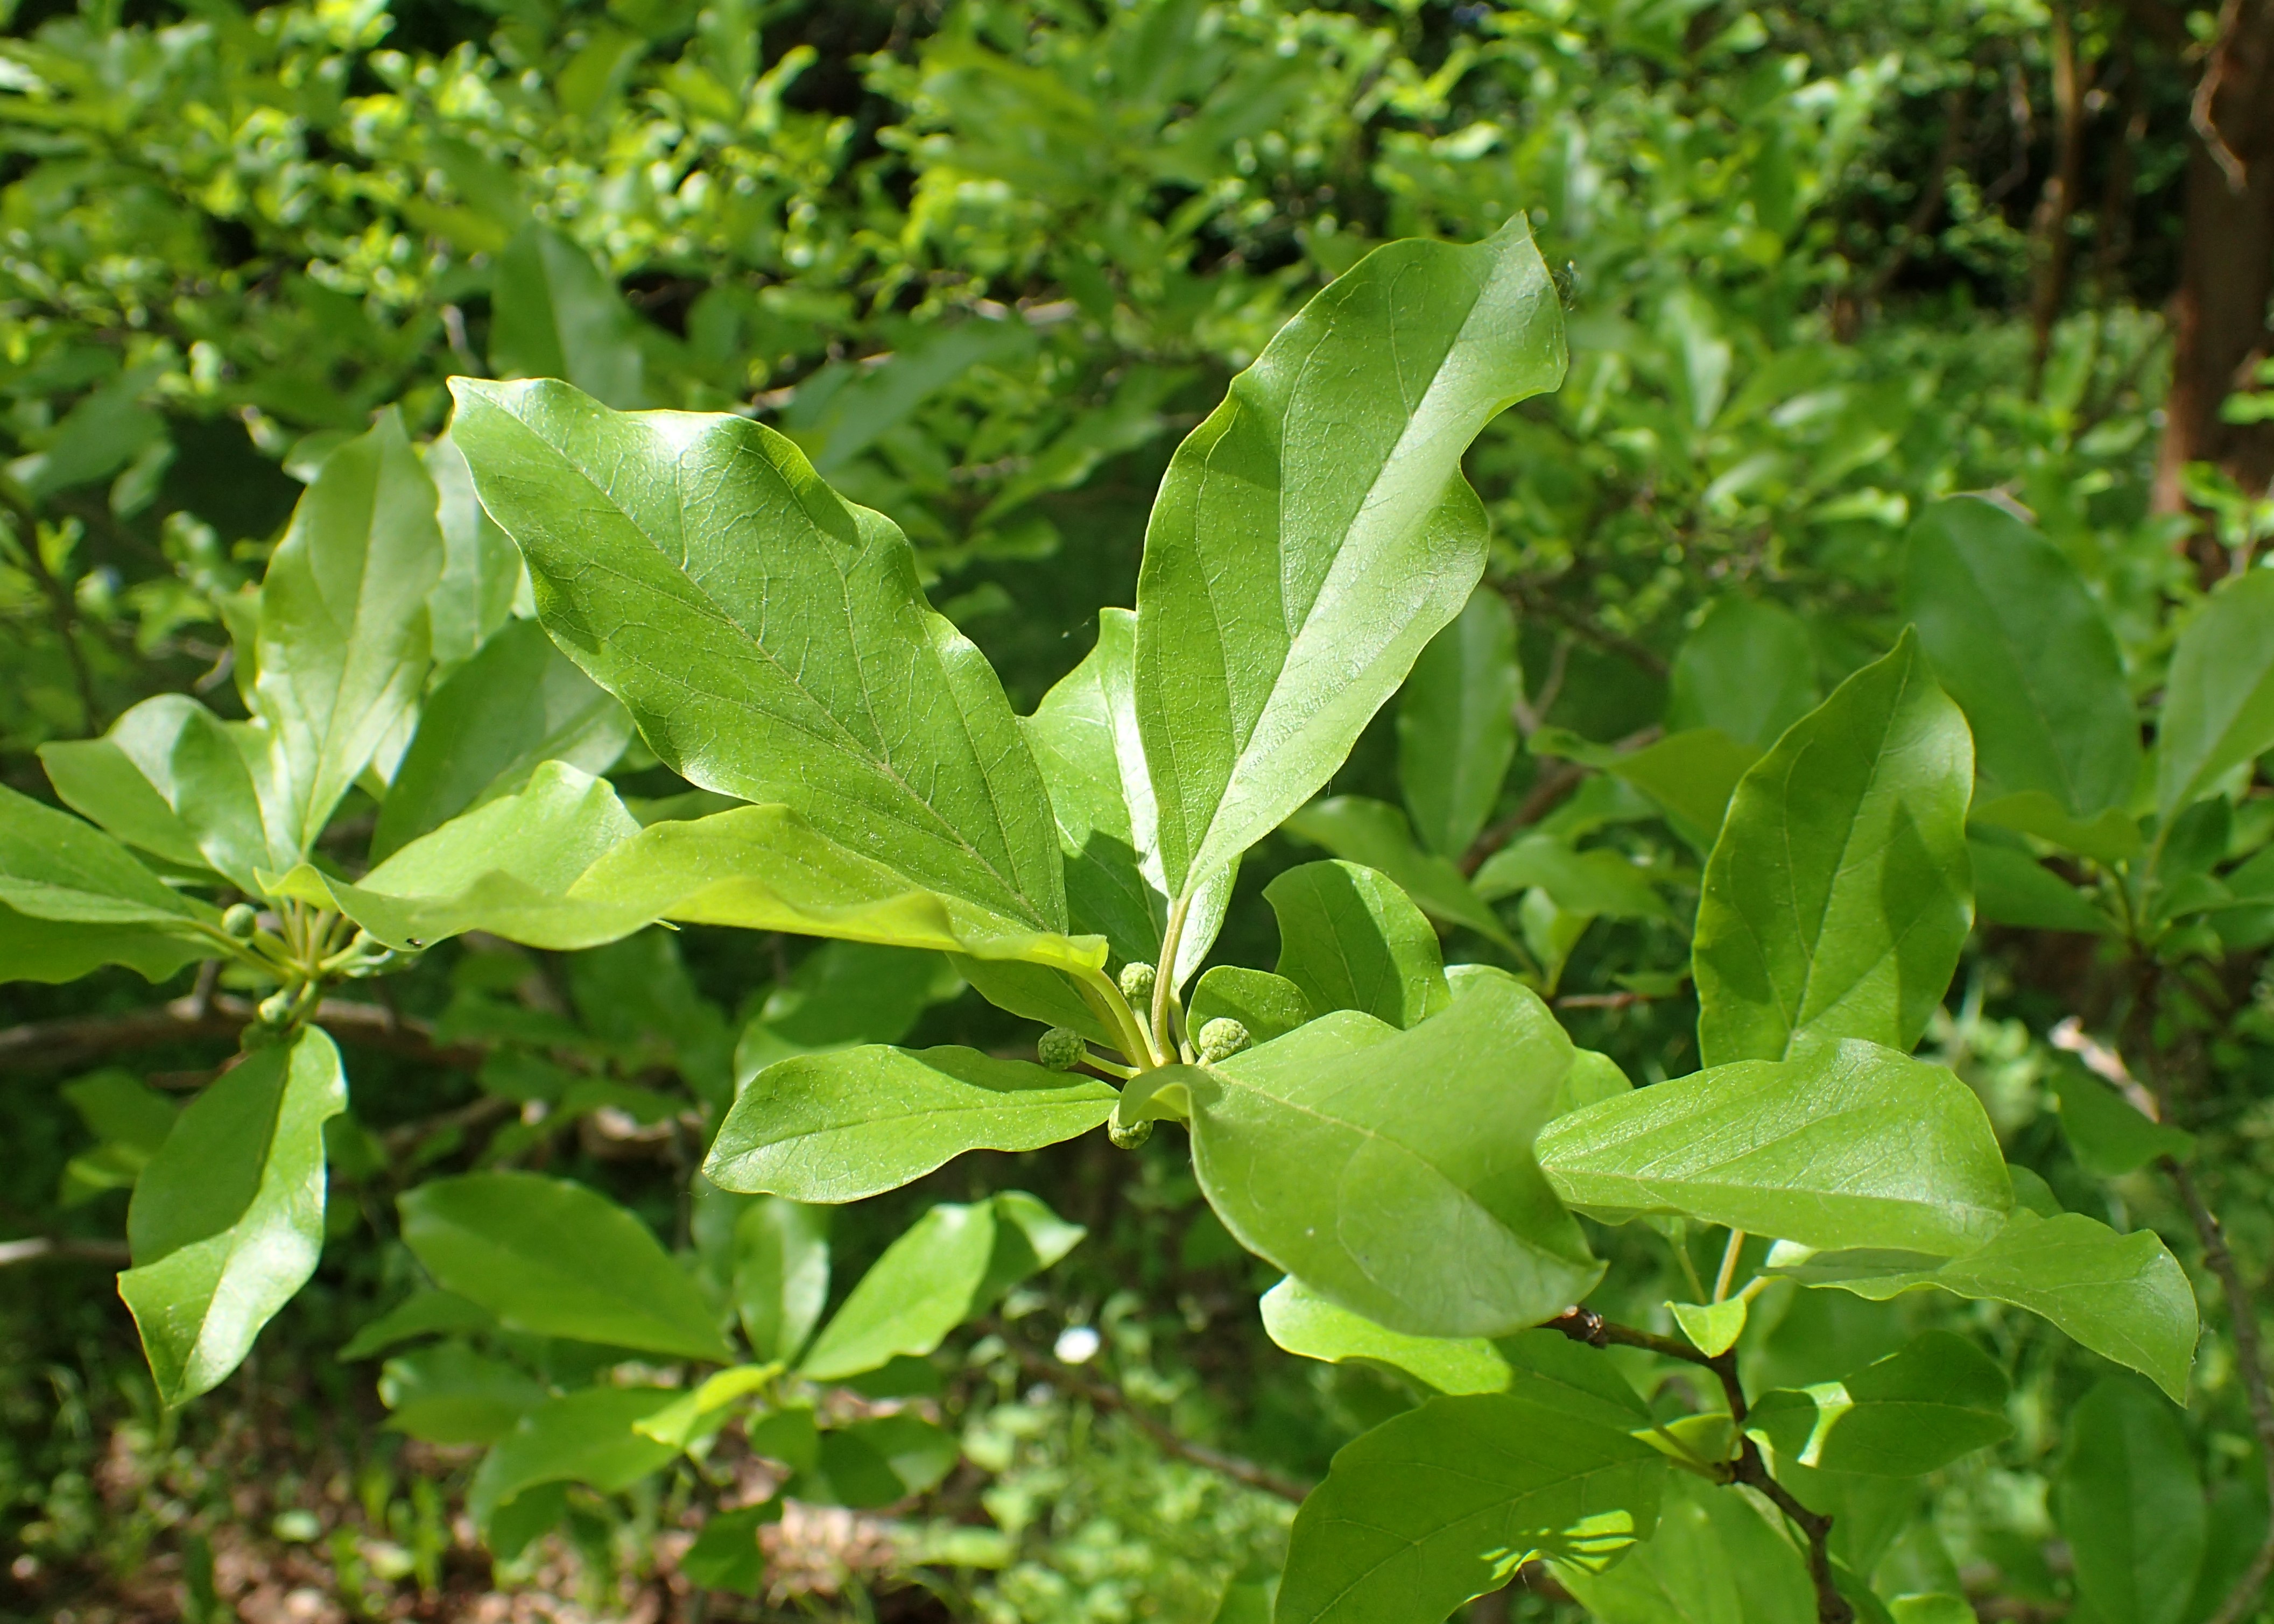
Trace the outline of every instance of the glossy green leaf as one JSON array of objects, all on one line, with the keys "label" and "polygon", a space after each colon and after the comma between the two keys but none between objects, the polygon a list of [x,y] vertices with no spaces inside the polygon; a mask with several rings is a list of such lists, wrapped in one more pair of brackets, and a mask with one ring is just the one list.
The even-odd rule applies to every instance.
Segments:
[{"label": "glossy green leaf", "polygon": [[1946,1257],[1970,1252],[1998,1235],[2013,1197],[1994,1131],[1977,1096],[1949,1071],[1856,1039],[1813,1049],[1793,1061],[1741,1061],[1619,1096],[1555,1120],[1538,1137],[1539,1161],[1564,1202],[1604,1213],[1665,1212],[1818,1246],[1895,1248]]},{"label": "glossy green leaf", "polygon": [[1545,891],[1561,910],[1591,916],[1625,919],[1670,919],[1672,912],[1651,884],[1646,873],[1621,851],[1606,846],[1578,852],[1550,835],[1532,833],[1502,848],[1480,866],[1474,878],[1477,894],[1493,899],[1537,888]]},{"label": "glossy green leaf", "polygon": [[1815,673],[1815,652],[1805,624],[1789,610],[1773,602],[1729,596],[1716,599],[1678,650],[1671,666],[1666,722],[1669,735],[1694,729],[1713,729],[1741,745],[1766,750],[1792,723],[1816,707],[1820,696]]},{"label": "glossy green leaf", "polygon": [[1440,1338],[1502,1335],[1536,1324],[1585,1297],[1603,1271],[1532,1162],[1531,1145],[1577,1053],[1542,1003],[1513,978],[1491,971],[1467,979],[1451,1007],[1403,1033],[1357,1011],[1338,1011],[1215,1066],[1172,1068],[1128,1086],[1123,1113],[1181,1109],[1190,1123],[1196,1173],[1211,1207],[1239,1243],[1340,1305],[1396,1332]]},{"label": "glossy green leaf", "polygon": [[1387,876],[1354,863],[1333,861],[1303,864],[1275,877],[1262,893],[1277,919],[1281,944],[1276,974],[1299,989],[1313,1011],[1356,1010],[1403,1029],[1448,1006],[1450,997],[1435,931],[1411,899]]},{"label": "glossy green leaf", "polygon": [[95,926],[152,926],[189,936],[200,922],[218,921],[217,912],[170,889],[114,838],[84,822],[0,786],[0,904],[34,919]]},{"label": "glossy green leaf", "polygon": [[1186,1023],[1195,1033],[1213,1019],[1228,1018],[1239,1021],[1247,1031],[1253,1044],[1265,1043],[1308,1022],[1315,1013],[1301,988],[1282,976],[1234,966],[1219,966],[1204,972],[1192,993]]},{"label": "glossy green leaf", "polygon": [[1429,641],[1466,603],[1485,564],[1484,509],[1461,475],[1460,459],[1481,426],[1514,402],[1557,385],[1564,365],[1560,306],[1522,217],[1472,247],[1411,241],[1379,248],[1329,285],[1276,335],[1174,455],[1152,512],[1138,587],[1136,704],[1159,813],[1165,879],[1179,895],[1215,875],[1319,790]]},{"label": "glossy green leaf", "polygon": [[1693,941],[1701,1055],[1706,1064],[1788,1056],[1802,1041],[1856,1037],[1908,1050],[1945,994],[1971,921],[1971,883],[1963,825],[1974,771],[1964,718],[1934,684],[1913,634],[1907,631],[1892,653],[1849,679],[1743,777],[1706,866]]},{"label": "glossy green leaf", "polygon": [[438,525],[444,542],[444,565],[428,599],[432,654],[439,668],[451,669],[469,659],[508,622],[525,572],[518,552],[508,536],[481,508],[466,462],[446,432],[425,446],[423,461],[438,492]]},{"label": "glossy green leaf", "polygon": [[493,1443],[512,1431],[521,1418],[546,1402],[548,1395],[543,1384],[516,1367],[478,1352],[462,1342],[448,1341],[388,1359],[377,1381],[379,1395],[390,1412],[388,1427],[426,1442],[448,1446]]},{"label": "glossy green leaf", "polygon": [[2011,1436],[2013,1429],[2005,1411],[2009,1386],[1999,1367],[1965,1339],[1936,1330],[1840,1380],[1801,1389],[1778,1389],[1758,1395],[1747,1419],[1747,1430],[1772,1444],[1781,1456],[1810,1468],[1884,1477],[1912,1478]]},{"label": "glossy green leaf", "polygon": [[1297,810],[1282,827],[1285,832],[1333,852],[1336,857],[1382,872],[1428,914],[1449,924],[1465,926],[1513,951],[1515,945],[1504,925],[1453,860],[1422,850],[1415,841],[1404,813],[1382,802],[1359,796],[1334,796],[1314,801]]},{"label": "glossy green leaf", "polygon": [[300,853],[312,848],[340,800],[391,738],[405,728],[422,692],[431,652],[427,597],[441,574],[444,554],[434,485],[391,409],[368,432],[333,450],[299,503],[269,563],[260,598],[252,710],[274,729],[282,810],[270,820]]},{"label": "glossy green leaf", "polygon": [[22,981],[53,984],[74,981],[105,964],[131,967],[149,982],[165,981],[190,962],[221,956],[210,938],[179,936],[150,926],[72,922],[34,917],[0,905],[0,983]]},{"label": "glossy green leaf", "polygon": [[1615,1567],[1600,1574],[1559,1563],[1555,1574],[1599,1624],[1815,1624],[1818,1615],[1813,1588],[1799,1551],[1770,1520],[1773,1515],[1742,1491],[1699,1483],[1676,1473],[1667,1485],[1655,1535]]},{"label": "glossy green leaf", "polygon": [[293,1297],[313,1272],[323,1244],[326,1182],[323,1124],[346,1108],[346,1088],[337,1051],[322,1031],[304,1026],[285,1041],[256,1052],[206,1088],[184,1110],[138,1183],[127,1220],[133,1267],[118,1277],[118,1293],[133,1313],[162,1401],[170,1408],[210,1389],[236,1369],[268,1320]]},{"label": "glossy green leaf", "polygon": [[487,1527],[493,1516],[518,1496],[540,1485],[562,1482],[584,1484],[605,1492],[617,1492],[671,1462],[681,1451],[634,1431],[634,1424],[674,1402],[679,1395],[670,1388],[600,1387],[588,1387],[553,1398],[522,1417],[485,1457],[468,1488],[467,1505],[478,1525]]},{"label": "glossy green leaf", "polygon": [[621,705],[553,647],[543,629],[531,621],[515,621],[501,630],[430,695],[380,809],[370,851],[375,862],[470,808],[522,788],[540,763],[557,760],[594,775],[614,766],[630,734],[629,719]]},{"label": "glossy green leaf", "polygon": [[[1066,895],[1073,929],[1104,936],[1123,961],[1158,962],[1171,902],[1158,847],[1156,811],[1136,718],[1132,672],[1136,617],[1129,611],[1109,608],[1100,611],[1098,641],[1086,659],[1050,691],[1023,727],[1049,793],[1065,856]],[[1203,962],[1217,934],[1231,891],[1231,869],[1196,898],[1178,940],[1178,988]]]},{"label": "glossy green leaf", "polygon": [[996,1242],[996,1214],[990,1201],[973,1205],[935,1205],[899,1237],[860,1281],[808,1351],[800,1370],[815,1381],[838,1380],[878,1368],[897,1355],[928,1356],[968,1314],[987,1276]]},{"label": "glossy green leaf", "polygon": [[495,1172],[430,1180],[399,1198],[403,1238],[440,1286],[488,1310],[508,1328],[693,1358],[725,1361],[732,1355],[700,1293],[638,1218],[583,1184],[522,1172]]},{"label": "glossy green leaf", "polygon": [[1624,1433],[1520,1395],[1439,1396],[1361,1436],[1337,1453],[1326,1480],[1305,1500],[1293,1525],[1275,1618],[1281,1624],[1436,1624],[1462,1603],[1502,1586],[1525,1560],[1545,1556],[1585,1568],[1604,1566],[1655,1530],[1666,1466],[1662,1455]]},{"label": "glossy green leaf", "polygon": [[1674,1302],[1668,1304],[1679,1329],[1693,1346],[1711,1357],[1728,1350],[1743,1332],[1748,1317],[1747,1300],[1740,1297],[1706,1304]]},{"label": "glossy green leaf", "polygon": [[615,409],[634,409],[651,403],[639,336],[642,324],[608,277],[579,246],[551,227],[534,222],[523,226],[495,260],[490,365],[501,376],[562,379]]},{"label": "glossy green leaf", "polygon": [[1079,1136],[1102,1124],[1112,1110],[1117,1092],[1105,1083],[955,1046],[911,1051],[878,1045],[787,1059],[765,1070],[742,1090],[717,1135],[704,1169],[721,1189],[777,1194],[808,1202],[850,1202],[905,1184],[970,1150],[1027,1151]]},{"label": "glossy green leaf", "polygon": [[657,756],[694,784],[749,801],[786,806],[870,861],[892,866],[908,883],[965,900],[1042,930],[1063,930],[1067,917],[1058,834],[1042,779],[994,673],[976,650],[923,602],[909,545],[888,519],[839,500],[788,440],[743,417],[616,414],[561,383],[491,384],[457,379],[455,433],[485,501],[528,559],[545,626],[593,679],[624,702]]},{"label": "glossy green leaf", "polygon": [[2063,1065],[2052,1078],[2063,1132],[2081,1166],[2098,1177],[2115,1177],[2132,1172],[2163,1155],[2185,1161],[2194,1154],[2195,1142],[2193,1135],[2146,1116],[2114,1090],[2078,1066]]},{"label": "glossy green leaf", "polygon": [[2181,632],[2175,645],[2157,728],[2156,793],[2157,812],[2166,823],[2230,770],[2274,748],[2274,575],[2251,569],[2224,583]]},{"label": "glossy green leaf", "polygon": [[2128,801],[2141,764],[2137,722],[2115,635],[2073,563],[2030,525],[1992,500],[1965,495],[1934,504],[1911,526],[1902,603],[1944,688],[1967,716],[1985,801],[2035,790],[2050,795],[2067,814],[2085,820]]},{"label": "glossy green leaf", "polygon": [[1289,1353],[1329,1363],[1350,1361],[1388,1366],[1412,1376],[1441,1393],[1457,1395],[1499,1392],[1510,1386],[1510,1364],[1491,1341],[1482,1338],[1452,1339],[1419,1337],[1391,1331],[1341,1307],[1291,1277],[1281,1281],[1261,1298],[1259,1307],[1265,1329],[1274,1343]]},{"label": "glossy green leaf", "polygon": [[61,799],[122,841],[184,868],[209,868],[248,891],[257,891],[256,871],[288,868],[299,855],[290,831],[266,827],[258,779],[268,771],[269,733],[246,724],[225,724],[196,701],[178,695],[159,695],[131,709],[101,739],[43,745],[41,759]]},{"label": "glossy green leaf", "polygon": [[732,1294],[741,1324],[754,1354],[762,1360],[794,1361],[817,1325],[826,1303],[831,1272],[826,1211],[777,1197],[751,1203],[736,1220],[733,1238]]},{"label": "glossy green leaf", "polygon": [[1460,613],[1423,648],[1401,693],[1397,722],[1399,787],[1415,831],[1427,850],[1453,860],[1465,853],[1491,816],[1515,751],[1515,709],[1521,697],[1522,673],[1517,659],[1515,617],[1506,598],[1480,585]]},{"label": "glossy green leaf", "polygon": [[1924,1287],[1938,1287],[1966,1298],[2001,1301],[2044,1316],[2084,1347],[2148,1376],[2177,1402],[2184,1402],[2199,1327],[2196,1301],[2185,1273],[2156,1234],[2143,1230],[2122,1235],[2082,1214],[2064,1214],[2051,1219],[2018,1208],[1990,1244],[1934,1269],[1886,1269],[1834,1280],[1839,1260],[1826,1256],[1810,1260],[1816,1274],[1803,1277],[1879,1300]]},{"label": "glossy green leaf", "polygon": [[2027,851],[1977,839],[1968,842],[1977,915],[1984,922],[2030,929],[2103,935],[2112,933],[2116,925],[2071,883],[2043,866]]},{"label": "glossy green leaf", "polygon": [[2077,1591],[2097,1617],[2131,1624],[2182,1624],[2206,1544],[2206,1514],[2202,1488],[2187,1433],[2172,1409],[2132,1380],[2118,1377],[2099,1381],[2065,1417],[2066,1440],[2052,1496],[2055,1518],[2073,1553]]}]

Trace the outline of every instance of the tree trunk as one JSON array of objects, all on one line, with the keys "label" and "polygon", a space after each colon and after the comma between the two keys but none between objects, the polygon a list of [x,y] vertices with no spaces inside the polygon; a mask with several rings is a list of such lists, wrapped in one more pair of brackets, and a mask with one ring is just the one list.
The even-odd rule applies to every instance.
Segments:
[{"label": "tree trunk", "polygon": [[2274,477],[2274,424],[2236,425],[2219,421],[2219,405],[2274,349],[2267,309],[2274,290],[2274,0],[2228,0],[2195,102],[2195,135],[2188,169],[2180,286],[2172,299],[2173,370],[2154,492],[2157,512],[2185,511],[2182,471],[2192,462],[2212,462],[2253,492],[2264,490]]}]

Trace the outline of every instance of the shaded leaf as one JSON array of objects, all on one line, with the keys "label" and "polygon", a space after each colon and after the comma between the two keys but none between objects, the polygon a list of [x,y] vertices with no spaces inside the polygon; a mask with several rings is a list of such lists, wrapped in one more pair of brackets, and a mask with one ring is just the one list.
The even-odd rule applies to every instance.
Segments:
[{"label": "shaded leaf", "polygon": [[1789,610],[1772,602],[1732,596],[1717,598],[1679,649],[1670,669],[1666,726],[1669,734],[1711,728],[1742,746],[1765,751],[1792,724],[1818,703],[1814,651],[1805,624]]},{"label": "shaded leaf", "polygon": [[[1521,696],[1522,673],[1517,660],[1515,616],[1505,597],[1480,585],[1457,616],[1426,644],[1401,693],[1397,722],[1399,784],[1414,829],[1427,850],[1457,860],[1476,838],[1495,808],[1516,748],[1515,708]],[[1387,867],[1359,853],[1338,851],[1337,854]]]},{"label": "shaded leaf", "polygon": [[2074,1554],[2077,1590],[2097,1616],[2134,1624],[2180,1624],[2206,1545],[2206,1515],[2200,1481],[2186,1432],[2172,1410],[2132,1380],[2118,1377],[2099,1381],[2066,1417],[2067,1441],[2052,1493],[2055,1518]]},{"label": "shaded leaf", "polygon": [[1402,1029],[1449,1005],[1450,999],[1436,934],[1413,903],[1387,876],[1354,863],[1334,861],[1301,865],[1275,877],[1262,893],[1278,921],[1281,945],[1276,974],[1300,989],[1312,1011],[1357,1010]]},{"label": "shaded leaf", "polygon": [[1321,846],[1341,858],[1382,872],[1427,913],[1449,924],[1465,926],[1514,951],[1514,942],[1497,916],[1451,859],[1422,851],[1413,839],[1404,814],[1383,802],[1356,796],[1336,796],[1312,802],[1296,811],[1282,827],[1287,833]]}]

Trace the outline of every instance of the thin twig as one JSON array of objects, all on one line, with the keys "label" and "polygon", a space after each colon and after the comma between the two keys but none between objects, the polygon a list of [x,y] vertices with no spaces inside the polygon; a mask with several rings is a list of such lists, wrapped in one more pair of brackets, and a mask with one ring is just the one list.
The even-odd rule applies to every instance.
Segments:
[{"label": "thin twig", "polygon": [[49,1257],[62,1260],[95,1261],[108,1265],[123,1265],[131,1261],[130,1251],[123,1242],[73,1240],[37,1237],[0,1243],[0,1267]]},{"label": "thin twig", "polygon": [[1309,1488],[1270,1469],[1189,1440],[1146,1413],[1121,1388],[1090,1379],[1074,1368],[1020,1345],[1003,1326],[990,1325],[1023,1369],[1048,1384],[1080,1396],[1095,1406],[1120,1413],[1167,1454],[1291,1502],[1302,1502]]},{"label": "thin twig", "polygon": [[[0,1029],[0,1068],[68,1069],[128,1051],[203,1037],[233,1039],[257,1017],[253,1001],[228,995],[214,996],[201,1004],[194,993],[160,1006],[124,1014],[72,1018]],[[336,1038],[457,1069],[478,1069],[487,1052],[480,1045],[441,1043],[427,1023],[395,1018],[380,1004],[327,998],[317,1005],[312,1020]]]}]

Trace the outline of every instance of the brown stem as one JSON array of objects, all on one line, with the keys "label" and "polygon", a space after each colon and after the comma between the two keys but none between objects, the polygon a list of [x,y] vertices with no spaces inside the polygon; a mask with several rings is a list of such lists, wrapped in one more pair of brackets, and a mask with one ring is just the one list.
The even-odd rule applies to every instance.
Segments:
[{"label": "brown stem", "polygon": [[1001,1337],[1011,1354],[1028,1372],[1059,1389],[1079,1395],[1096,1407],[1118,1412],[1152,1440],[1163,1452],[1286,1500],[1299,1503],[1306,1497],[1309,1488],[1270,1469],[1189,1440],[1146,1413],[1120,1388],[1090,1379],[1071,1366],[1021,1346],[1001,1324],[990,1323],[987,1327]]},{"label": "brown stem", "polygon": [[1574,1306],[1544,1323],[1545,1327],[1598,1348],[1617,1345],[1635,1347],[1711,1370],[1722,1386],[1737,1443],[1738,1455],[1730,1465],[1731,1481],[1756,1489],[1779,1507],[1808,1537],[1808,1568],[1816,1591],[1818,1624],[1854,1624],[1854,1608],[1839,1591],[1831,1572],[1828,1543],[1834,1519],[1808,1508],[1770,1474],[1754,1442],[1743,1428],[1748,1411],[1732,1350],[1709,1357],[1689,1343],[1606,1320],[1593,1310]]},{"label": "brown stem", "polygon": [[2072,21],[2065,4],[2052,7],[2052,96],[2059,130],[2054,170],[2047,178],[2033,224],[2039,268],[2032,301],[2033,349],[2029,393],[2033,398],[2039,393],[2054,328],[2067,291],[2074,244],[2070,226],[2081,185],[2084,140],[2084,93],[2090,72],[2081,67]]}]

